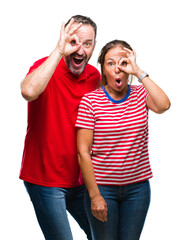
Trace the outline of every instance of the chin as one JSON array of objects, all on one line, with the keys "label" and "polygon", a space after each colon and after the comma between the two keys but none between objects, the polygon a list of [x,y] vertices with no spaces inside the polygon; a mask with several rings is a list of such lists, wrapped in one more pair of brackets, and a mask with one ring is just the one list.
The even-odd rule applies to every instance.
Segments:
[{"label": "chin", "polygon": [[83,71],[83,69],[79,70],[77,70],[70,68],[70,70],[74,75],[78,75],[79,76]]},{"label": "chin", "polygon": [[71,72],[75,75],[80,75],[84,70],[86,66],[85,64],[84,66],[79,69],[76,69],[72,67],[74,66],[70,66],[69,68]]}]

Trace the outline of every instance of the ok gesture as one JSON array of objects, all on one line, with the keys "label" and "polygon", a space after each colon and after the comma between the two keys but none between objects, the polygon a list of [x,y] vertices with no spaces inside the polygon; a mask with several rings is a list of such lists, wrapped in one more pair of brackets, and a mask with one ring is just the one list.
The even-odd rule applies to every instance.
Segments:
[{"label": "ok gesture", "polygon": [[121,58],[119,64],[118,68],[122,71],[136,76],[139,70],[139,68],[137,64],[136,63],[136,52],[133,50],[132,52],[131,50],[127,48],[123,48],[123,50],[119,52],[125,53],[126,55],[126,57]]},{"label": "ok gesture", "polygon": [[75,34],[78,29],[82,26],[82,23],[75,24],[74,19],[71,19],[71,20],[67,26],[66,27],[64,22],[63,21],[61,28],[59,41],[58,42],[56,48],[62,56],[67,56],[73,53],[74,52],[78,51],[78,48],[79,50],[81,43],[80,45],[79,40],[76,34]]}]

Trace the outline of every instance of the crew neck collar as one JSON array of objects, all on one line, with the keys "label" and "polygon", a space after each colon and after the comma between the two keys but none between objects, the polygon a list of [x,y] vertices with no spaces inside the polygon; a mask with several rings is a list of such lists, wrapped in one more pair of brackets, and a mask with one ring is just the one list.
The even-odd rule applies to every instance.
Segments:
[{"label": "crew neck collar", "polygon": [[131,91],[130,85],[128,85],[128,89],[126,94],[125,97],[119,100],[116,100],[111,97],[107,91],[106,91],[104,86],[101,87],[107,97],[111,102],[116,103],[121,103],[125,101],[129,96]]}]

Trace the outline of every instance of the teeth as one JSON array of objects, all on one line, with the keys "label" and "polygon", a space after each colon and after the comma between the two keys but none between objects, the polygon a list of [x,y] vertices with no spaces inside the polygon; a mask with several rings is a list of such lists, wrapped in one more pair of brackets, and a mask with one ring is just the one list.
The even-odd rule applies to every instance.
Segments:
[{"label": "teeth", "polygon": [[82,63],[83,61],[83,57],[82,59],[80,58],[76,58],[74,57],[73,59],[74,63],[78,65]]}]

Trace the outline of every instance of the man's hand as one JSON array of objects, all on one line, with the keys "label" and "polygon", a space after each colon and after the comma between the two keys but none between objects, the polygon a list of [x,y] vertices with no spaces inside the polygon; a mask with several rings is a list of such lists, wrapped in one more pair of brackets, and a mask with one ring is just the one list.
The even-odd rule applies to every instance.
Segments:
[{"label": "man's hand", "polygon": [[74,19],[71,19],[71,20],[67,26],[65,28],[65,24],[63,21],[61,28],[60,34],[60,38],[57,44],[56,49],[61,55],[63,58],[63,56],[67,56],[75,52],[79,49],[81,45],[79,42],[79,40],[76,34],[75,34],[78,29],[82,26],[82,23],[74,23]]},{"label": "man's hand", "polygon": [[99,195],[91,199],[91,209],[93,216],[97,218],[99,220],[103,222],[106,222],[107,220],[107,211],[108,213],[107,205],[104,199],[101,195]]}]

